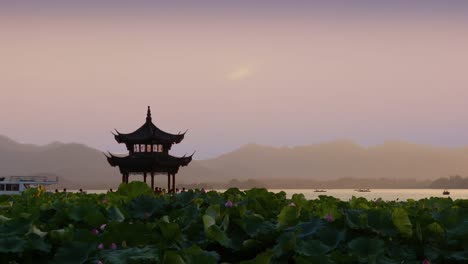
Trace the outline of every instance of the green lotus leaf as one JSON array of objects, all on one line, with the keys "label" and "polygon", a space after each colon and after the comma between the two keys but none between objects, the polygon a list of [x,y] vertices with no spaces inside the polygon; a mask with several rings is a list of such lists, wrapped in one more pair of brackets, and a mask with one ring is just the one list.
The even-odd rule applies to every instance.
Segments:
[{"label": "green lotus leaf", "polygon": [[[436,260],[442,257],[447,253],[442,250],[442,249],[435,247],[432,245],[425,245],[424,248],[424,256],[429,259],[434,260]],[[435,262],[437,261],[432,261]]]},{"label": "green lotus leaf", "polygon": [[163,262],[161,263],[166,264],[186,264],[181,255],[174,251],[166,251],[164,255]]},{"label": "green lotus leaf", "polygon": [[63,229],[51,230],[49,233],[52,240],[57,243],[61,243],[65,241],[70,241],[73,239],[74,233],[73,228],[69,227],[67,227]]},{"label": "green lotus leaf", "polygon": [[468,263],[468,250],[463,250],[465,251],[452,252],[449,256],[450,258],[459,261],[463,261],[460,263]]},{"label": "green lotus leaf", "polygon": [[109,244],[113,242],[118,243],[125,241],[130,246],[136,246],[145,245],[150,242],[158,239],[163,240],[161,233],[156,232],[156,229],[154,225],[139,222],[130,224],[125,222],[120,223],[114,222],[109,222],[106,227],[106,231],[102,235],[102,242]]},{"label": "green lotus leaf", "polygon": [[249,190],[245,191],[247,197],[246,202],[247,200],[247,209],[253,212],[261,215],[267,218],[272,218],[279,214],[281,210],[281,206],[285,204],[285,201],[279,200],[275,193],[270,192],[264,188],[254,188]]},{"label": "green lotus leaf", "polygon": [[427,230],[428,230],[432,233],[430,234],[442,236],[444,234],[444,230],[442,226],[438,223],[437,222],[433,222],[427,226]]},{"label": "green lotus leaf", "polygon": [[264,219],[261,215],[255,214],[247,214],[241,219],[236,219],[236,223],[250,236],[255,237],[259,234],[267,234],[272,232],[276,229],[275,225],[271,222]]},{"label": "green lotus leaf", "polygon": [[393,222],[396,227],[403,236],[407,237],[411,237],[413,232],[412,229],[412,225],[407,213],[404,208],[394,208],[392,216]]},{"label": "green lotus leaf", "polygon": [[89,255],[92,251],[96,249],[96,243],[72,242],[68,242],[61,246],[57,251],[53,259],[53,263],[68,264],[78,264],[85,263],[87,260]]},{"label": "green lotus leaf", "polygon": [[77,222],[82,222],[86,223],[91,226],[99,226],[107,222],[107,220],[103,214],[102,214],[97,206],[83,205],[77,205],[72,207],[68,213],[68,217],[73,220]]},{"label": "green lotus leaf", "polygon": [[5,222],[0,225],[0,237],[23,235],[30,231],[31,225],[31,220],[22,218],[16,218]]},{"label": "green lotus leaf", "polygon": [[324,221],[321,219],[315,218],[307,222],[298,224],[292,228],[288,228],[287,231],[294,231],[297,233],[297,237],[300,239],[306,238],[311,236],[317,233],[317,231],[324,227]]},{"label": "green lotus leaf", "polygon": [[224,216],[222,223],[222,229],[223,231],[227,231],[229,227],[230,222],[230,218],[228,214]]},{"label": "green lotus leaf", "polygon": [[206,237],[211,240],[218,242],[221,245],[227,248],[234,248],[234,247],[231,240],[224,231],[223,231],[216,225],[210,225],[205,231]]},{"label": "green lotus leaf", "polygon": [[205,230],[206,230],[210,227],[216,224],[216,222],[214,218],[212,216],[208,215],[204,215],[203,217],[203,221]]},{"label": "green lotus leaf", "polygon": [[241,264],[268,264],[272,263],[272,258],[273,254],[272,250],[268,250],[259,254],[253,259],[245,261],[242,261]]},{"label": "green lotus leaf", "polygon": [[8,221],[12,219],[7,217],[6,217],[2,215],[0,215],[0,223],[3,223]]},{"label": "green lotus leaf", "polygon": [[368,200],[362,197],[359,197],[357,198],[353,196],[350,200],[349,202],[350,208],[355,209],[368,209],[370,208],[369,203],[369,201],[366,201]]},{"label": "green lotus leaf", "polygon": [[395,226],[392,220],[392,215],[390,211],[388,210],[369,210],[367,215],[367,219],[368,225],[373,231],[379,234],[386,236],[393,236],[397,234],[398,232],[395,228]]},{"label": "green lotus leaf", "polygon": [[438,221],[441,225],[447,229],[454,228],[458,226],[463,223],[467,218],[468,220],[468,208],[459,208],[455,207],[453,208],[446,208],[443,210],[439,212],[433,212],[433,215],[434,219]]},{"label": "green lotus leaf", "polygon": [[164,204],[163,200],[148,196],[140,196],[130,201],[128,205],[128,212],[131,217],[137,219],[145,220],[150,218],[157,211],[161,212],[163,210]]},{"label": "green lotus leaf", "polygon": [[276,245],[273,249],[273,256],[276,258],[281,258],[285,256],[292,255],[292,253],[296,251],[295,250],[297,245],[297,237],[295,233],[291,232],[288,232],[281,234],[278,239],[278,241]]},{"label": "green lotus leaf", "polygon": [[[375,259],[375,263],[378,264],[401,264],[401,260],[396,260],[389,258],[388,257],[384,255],[381,255],[376,258]],[[410,263],[409,260],[408,263]]]},{"label": "green lotus leaf", "polygon": [[100,260],[104,263],[120,264],[135,263],[159,263],[159,252],[157,248],[152,246],[145,246],[140,248],[136,247],[119,249],[117,250],[103,250],[99,251],[98,258]]},{"label": "green lotus leaf", "polygon": [[190,203],[197,197],[196,193],[192,190],[187,190],[189,191],[182,192],[177,194],[176,197],[176,203],[180,204],[181,205],[186,205]]},{"label": "green lotus leaf", "polygon": [[28,233],[26,234],[35,234],[42,238],[43,237],[47,235],[47,232],[43,232],[38,228],[34,225],[32,225]]},{"label": "green lotus leaf", "polygon": [[169,219],[172,219],[178,223],[181,229],[184,229],[188,227],[198,221],[201,221],[201,211],[196,205],[189,203],[191,204],[186,204],[185,207],[170,210],[168,215]]},{"label": "green lotus leaf", "polygon": [[345,211],[345,221],[348,227],[352,229],[366,229],[367,227],[367,213],[363,210],[350,209]]},{"label": "green lotus leaf", "polygon": [[26,244],[27,244],[25,240],[19,237],[1,237],[0,240],[0,253],[19,253],[24,251]]},{"label": "green lotus leaf", "polygon": [[261,244],[258,240],[252,239],[248,239],[242,242],[242,249],[244,250],[256,248],[261,246]]},{"label": "green lotus leaf", "polygon": [[206,209],[205,214],[211,216],[216,222],[220,217],[220,205],[218,204],[214,204],[216,205],[211,205]]},{"label": "green lotus leaf", "polygon": [[295,225],[299,221],[298,216],[299,218],[299,212],[297,207],[295,206],[286,206],[285,205],[278,216],[278,222],[280,227],[286,227]]},{"label": "green lotus leaf", "polygon": [[318,240],[312,239],[307,239],[305,240],[299,240],[297,243],[296,252],[301,255],[306,256],[320,256],[325,254],[329,252],[332,248],[330,247]]},{"label": "green lotus leaf", "polygon": [[291,200],[296,206],[300,207],[304,207],[306,206],[308,202],[304,195],[305,194],[293,194]]},{"label": "green lotus leaf", "polygon": [[449,238],[454,238],[454,239],[467,237],[468,235],[468,219],[467,219],[463,221],[456,226],[451,228],[447,228],[447,234]]},{"label": "green lotus leaf", "polygon": [[380,239],[372,239],[361,237],[355,239],[348,243],[348,246],[351,251],[359,257],[362,258],[374,257],[384,252],[385,248],[385,242]]},{"label": "green lotus leaf", "polygon": [[107,210],[108,215],[108,219],[109,221],[122,222],[125,220],[125,216],[122,213],[118,207],[112,206]]},{"label": "green lotus leaf", "polygon": [[26,237],[28,237],[27,248],[30,250],[35,250],[40,251],[45,253],[49,253],[51,250],[52,246],[41,238],[39,235],[34,234],[30,234]]},{"label": "green lotus leaf", "polygon": [[134,181],[127,184],[124,183],[120,184],[119,188],[118,189],[114,194],[119,195],[125,197],[130,200],[140,196],[148,196],[153,194],[153,192],[147,183]]},{"label": "green lotus leaf", "polygon": [[308,264],[312,263],[317,264],[332,264],[336,263],[332,261],[328,256],[323,255],[319,255],[317,256],[307,256],[309,257],[301,256],[295,257],[295,263],[300,264]]},{"label": "green lotus leaf", "polygon": [[412,263],[416,262],[417,258],[416,249],[413,247],[408,246],[404,245],[404,246],[397,241],[392,241],[387,244],[387,251],[389,256],[394,259],[401,260],[399,261],[404,260],[410,263]]},{"label": "green lotus leaf", "polygon": [[180,229],[177,223],[172,223],[160,222],[159,225],[161,232],[164,238],[169,241],[174,241],[179,240],[182,238],[182,234]]},{"label": "green lotus leaf", "polygon": [[316,233],[316,237],[323,243],[332,249],[333,249],[337,248],[340,243],[345,240],[345,231],[340,231],[333,227],[329,226],[326,226],[322,228]]},{"label": "green lotus leaf", "polygon": [[98,236],[92,233],[91,230],[87,229],[80,228],[76,228],[75,230],[74,228],[73,241],[87,242],[88,243],[97,242],[98,240]]},{"label": "green lotus leaf", "polygon": [[207,264],[217,264],[220,258],[219,255],[215,252],[206,251],[195,245],[191,246],[193,247],[186,248],[181,251],[182,256],[184,260],[187,264],[196,264],[200,263]]}]

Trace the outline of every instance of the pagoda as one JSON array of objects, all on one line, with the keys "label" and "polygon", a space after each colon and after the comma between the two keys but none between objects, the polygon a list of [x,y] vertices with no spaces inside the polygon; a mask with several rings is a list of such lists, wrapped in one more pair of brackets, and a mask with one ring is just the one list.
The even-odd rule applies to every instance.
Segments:
[{"label": "pagoda", "polygon": [[129,154],[125,156],[118,156],[109,152],[106,156],[109,163],[113,167],[118,166],[122,176],[122,183],[129,183],[129,176],[133,174],[142,174],[145,184],[147,181],[147,175],[151,175],[151,187],[154,191],[154,176],[157,174],[167,174],[167,185],[168,191],[175,191],[175,174],[177,174],[181,166],[186,166],[192,161],[193,153],[191,156],[175,157],[168,154],[173,144],[178,144],[183,140],[187,131],[183,133],[174,134],[168,133],[163,131],[153,124],[152,120],[150,107],[148,106],[146,121],[142,126],[132,133],[124,134],[116,130],[113,134],[117,142],[125,144]]}]

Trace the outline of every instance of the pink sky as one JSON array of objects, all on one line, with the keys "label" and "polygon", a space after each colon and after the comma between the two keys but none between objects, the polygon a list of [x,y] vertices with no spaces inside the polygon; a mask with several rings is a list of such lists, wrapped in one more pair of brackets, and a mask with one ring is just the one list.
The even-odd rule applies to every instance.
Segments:
[{"label": "pink sky", "polygon": [[266,13],[260,16],[249,14],[214,14],[201,12],[155,14],[142,12],[138,15],[107,14],[75,15],[13,15],[0,17],[0,121],[0,133],[22,142],[45,144],[52,141],[79,142],[104,150],[125,150],[113,140],[109,131],[115,128],[122,132],[129,132],[139,127],[145,120],[146,106],[151,104],[154,121],[161,129],[175,133],[189,129],[186,139],[173,150],[181,154],[195,150],[200,159],[224,153],[246,143],[256,143],[280,146],[303,145],[338,139],[350,139],[362,144],[371,145],[395,139],[427,144],[455,146],[468,146],[468,122],[466,106],[468,101],[468,21],[458,17],[425,15],[417,16],[371,16],[320,14],[284,14]]}]

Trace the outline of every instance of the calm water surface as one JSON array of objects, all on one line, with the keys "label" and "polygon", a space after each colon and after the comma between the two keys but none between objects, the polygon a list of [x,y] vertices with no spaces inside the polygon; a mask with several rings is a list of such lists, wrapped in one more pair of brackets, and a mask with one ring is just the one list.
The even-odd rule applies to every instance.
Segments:
[{"label": "calm water surface", "polygon": [[[468,189],[459,189],[449,190],[451,195],[442,195],[443,190],[437,189],[373,189],[369,192],[360,192],[350,189],[325,189],[327,192],[314,192],[314,189],[287,189],[283,190],[279,189],[271,189],[268,191],[275,192],[284,191],[289,199],[294,193],[302,193],[308,199],[316,199],[320,195],[332,196],[345,201],[349,200],[352,196],[359,197],[363,197],[367,199],[372,200],[380,198],[384,200],[402,200],[413,199],[418,200],[433,197],[449,197],[453,199],[468,199]],[[105,190],[88,190],[87,193],[105,193]],[[226,190],[215,190],[222,192]]]}]

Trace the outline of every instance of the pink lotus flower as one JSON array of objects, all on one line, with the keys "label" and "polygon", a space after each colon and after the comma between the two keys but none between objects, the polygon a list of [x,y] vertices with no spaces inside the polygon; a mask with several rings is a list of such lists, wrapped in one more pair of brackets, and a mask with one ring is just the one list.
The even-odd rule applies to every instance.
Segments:
[{"label": "pink lotus flower", "polygon": [[117,249],[117,245],[115,243],[111,243],[109,248],[113,250],[116,250]]},{"label": "pink lotus flower", "polygon": [[108,200],[107,199],[103,199],[102,202],[105,206],[106,205],[108,204]]},{"label": "pink lotus flower", "polygon": [[288,205],[294,207],[297,205],[293,202],[292,202]]},{"label": "pink lotus flower", "polygon": [[100,230],[104,231],[106,227],[106,224],[102,224],[100,227]]},{"label": "pink lotus flower", "polygon": [[431,263],[426,257],[422,263],[425,264],[431,264]]},{"label": "pink lotus flower", "polygon": [[231,208],[233,205],[232,201],[228,200],[225,204],[226,209],[227,208]]},{"label": "pink lotus flower", "polygon": [[105,248],[104,247],[103,243],[100,243],[97,248],[101,250]]},{"label": "pink lotus flower", "polygon": [[333,221],[333,217],[332,214],[328,213],[328,214],[325,219],[327,222],[332,222]]},{"label": "pink lotus flower", "polygon": [[99,260],[97,263],[98,264],[103,264],[103,262]]},{"label": "pink lotus flower", "polygon": [[100,232],[96,229],[92,229],[91,232],[93,235],[98,235],[99,233]]}]

